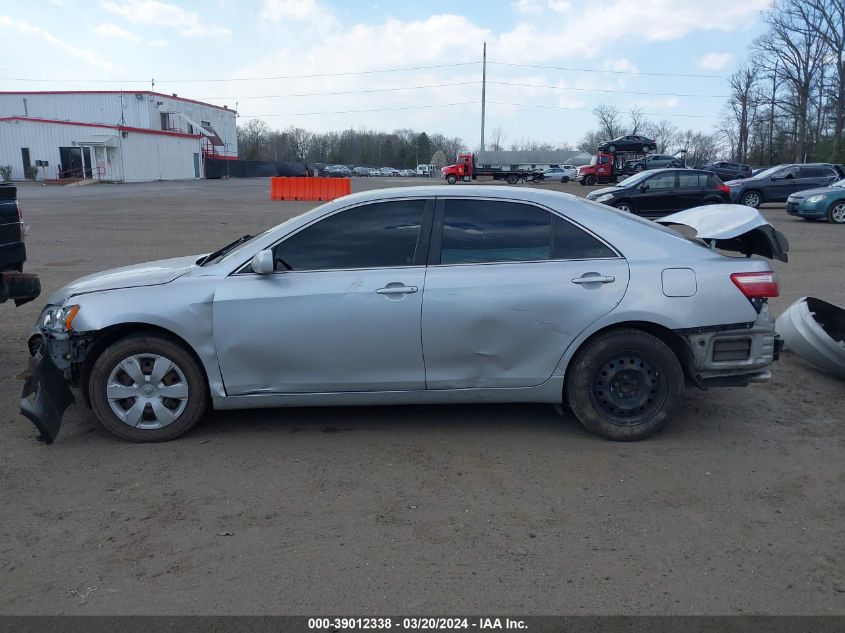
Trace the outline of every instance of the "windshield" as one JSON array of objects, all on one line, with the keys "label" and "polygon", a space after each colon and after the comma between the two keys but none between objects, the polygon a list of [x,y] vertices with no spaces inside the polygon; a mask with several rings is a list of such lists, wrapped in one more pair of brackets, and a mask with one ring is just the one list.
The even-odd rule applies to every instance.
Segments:
[{"label": "windshield", "polygon": [[621,181],[617,186],[628,186],[635,185],[640,182],[641,182],[656,172],[653,172],[644,171],[637,174],[631,176]]},{"label": "windshield", "polygon": [[272,229],[268,229],[257,235],[253,236],[246,235],[223,247],[211,253],[201,261],[200,266],[207,266],[215,264],[247,247],[256,240],[262,237]]},{"label": "windshield", "polygon": [[756,174],[751,177],[751,179],[755,179],[764,178],[769,176],[780,171],[785,168],[782,166],[776,166],[767,169]]},{"label": "windshield", "polygon": [[590,165],[596,165],[598,160],[598,156],[597,155],[593,155],[591,159]]}]

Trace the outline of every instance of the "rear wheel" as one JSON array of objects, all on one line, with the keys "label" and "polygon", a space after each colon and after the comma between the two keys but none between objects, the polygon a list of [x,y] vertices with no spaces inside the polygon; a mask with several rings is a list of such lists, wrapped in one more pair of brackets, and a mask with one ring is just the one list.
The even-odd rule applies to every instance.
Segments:
[{"label": "rear wheel", "polygon": [[601,334],[579,351],[570,363],[566,385],[566,398],[574,414],[586,428],[606,438],[619,441],[629,441],[643,439],[661,431],[680,407],[684,391],[683,370],[674,352],[660,339],[643,331],[631,329],[620,329]]},{"label": "rear wheel", "polygon": [[845,224],[845,201],[840,201],[833,204],[827,212],[827,216],[828,222],[835,224]]},{"label": "rear wheel", "polygon": [[203,372],[192,355],[172,339],[152,334],[140,334],[126,337],[109,346],[94,363],[89,383],[89,395],[93,410],[104,427],[116,436],[136,442],[155,442],[173,439],[190,430],[203,415],[209,398],[207,385]]},{"label": "rear wheel", "polygon": [[519,182],[519,178],[517,175],[513,174],[509,174],[506,179],[506,182],[510,185],[515,185]]},{"label": "rear wheel", "polygon": [[762,202],[762,198],[760,193],[756,191],[749,191],[742,195],[741,201],[743,205],[748,206],[754,208],[759,208]]},{"label": "rear wheel", "polygon": [[457,181],[457,177],[453,174],[451,174],[447,176],[447,183],[451,185],[455,185]]},{"label": "rear wheel", "polygon": [[607,150],[609,153],[613,153],[617,150],[616,149],[615,145],[610,145]]},{"label": "rear wheel", "polygon": [[634,169],[635,172],[641,172],[644,170],[644,166],[641,164],[637,164]]},{"label": "rear wheel", "polygon": [[560,181],[563,185],[564,184],[569,182],[569,177],[565,175],[563,176],[562,176]]}]

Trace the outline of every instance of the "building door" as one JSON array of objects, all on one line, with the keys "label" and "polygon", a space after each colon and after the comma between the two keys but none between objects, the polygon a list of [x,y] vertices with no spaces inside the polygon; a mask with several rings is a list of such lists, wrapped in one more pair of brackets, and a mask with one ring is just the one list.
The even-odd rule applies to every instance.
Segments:
[{"label": "building door", "polygon": [[200,157],[199,153],[195,153],[193,154],[194,164],[195,178],[200,178]]},{"label": "building door", "polygon": [[21,148],[22,159],[23,167],[23,177],[26,178],[28,177],[30,166],[31,168],[30,152],[29,148]]},{"label": "building door", "polygon": [[83,146],[82,150],[83,154],[84,162],[84,170],[85,178],[90,179],[93,177],[92,170],[92,166],[91,151],[89,146]]},{"label": "building door", "polygon": [[84,174],[82,158],[82,149],[79,147],[59,147],[61,164],[59,178],[82,178]]}]

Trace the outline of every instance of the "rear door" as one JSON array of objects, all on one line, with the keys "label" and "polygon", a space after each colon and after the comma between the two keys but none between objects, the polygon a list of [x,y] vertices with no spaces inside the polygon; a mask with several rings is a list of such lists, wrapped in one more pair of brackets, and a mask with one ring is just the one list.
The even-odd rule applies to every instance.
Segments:
[{"label": "rear door", "polygon": [[457,198],[438,200],[422,309],[422,337],[427,389],[506,388],[535,386],[549,379],[567,346],[582,330],[615,307],[625,294],[629,276],[627,262],[605,243],[574,224],[540,207],[518,201]]},{"label": "rear door", "polygon": [[833,183],[837,179],[837,175],[834,169],[824,166],[800,166],[799,171],[798,185],[799,183],[801,188],[794,191],[799,191],[816,188],[826,187]]},{"label": "rear door", "polygon": [[682,210],[699,206],[705,203],[705,200],[709,192],[708,187],[709,174],[692,171],[679,171],[678,177],[677,202]]}]

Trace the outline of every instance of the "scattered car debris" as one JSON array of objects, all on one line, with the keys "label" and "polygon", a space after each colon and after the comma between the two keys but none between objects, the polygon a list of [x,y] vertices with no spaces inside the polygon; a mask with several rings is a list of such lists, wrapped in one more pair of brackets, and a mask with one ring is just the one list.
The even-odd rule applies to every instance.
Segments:
[{"label": "scattered car debris", "polygon": [[813,297],[802,297],[781,314],[776,321],[776,329],[783,338],[786,349],[795,353],[820,368],[840,378],[845,380],[845,309]]}]

